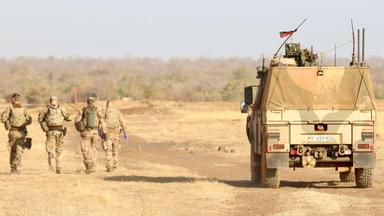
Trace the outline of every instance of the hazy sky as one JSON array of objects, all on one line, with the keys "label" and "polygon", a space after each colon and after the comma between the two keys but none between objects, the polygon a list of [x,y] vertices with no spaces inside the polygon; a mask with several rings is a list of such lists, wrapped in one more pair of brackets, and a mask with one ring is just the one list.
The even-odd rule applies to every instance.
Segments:
[{"label": "hazy sky", "polygon": [[[262,1],[250,0],[113,0],[106,1],[96,0],[16,0],[4,1],[0,0],[0,57],[31,56],[44,57],[52,55],[59,57],[77,56],[94,57],[104,57],[145,56],[167,58],[176,56],[189,57],[230,57],[235,56],[256,58],[263,54],[271,55],[282,41],[278,36],[279,31],[292,29],[308,15],[308,20],[294,38],[307,46],[313,45],[317,50],[327,50],[336,44],[342,44],[351,40],[350,19],[353,18],[356,27],[367,27],[367,55],[384,56],[384,1],[326,0],[311,1],[307,0],[266,0]],[[350,45],[339,50],[340,56],[350,56]]]}]

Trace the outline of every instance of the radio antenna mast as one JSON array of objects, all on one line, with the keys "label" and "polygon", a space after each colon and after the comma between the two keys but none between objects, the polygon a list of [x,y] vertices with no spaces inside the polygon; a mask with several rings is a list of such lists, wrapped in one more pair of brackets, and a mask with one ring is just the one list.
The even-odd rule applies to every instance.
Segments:
[{"label": "radio antenna mast", "polygon": [[352,60],[350,64],[351,66],[356,64],[355,57],[355,37],[354,28],[353,21],[351,18],[352,37],[352,42],[353,46],[352,55]]}]

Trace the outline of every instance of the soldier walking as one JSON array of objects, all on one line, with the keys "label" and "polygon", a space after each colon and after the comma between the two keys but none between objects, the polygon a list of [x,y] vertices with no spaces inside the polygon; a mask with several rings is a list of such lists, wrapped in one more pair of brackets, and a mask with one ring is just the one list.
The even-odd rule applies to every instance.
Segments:
[{"label": "soldier walking", "polygon": [[11,173],[16,174],[20,174],[21,168],[22,155],[26,147],[27,125],[30,125],[32,122],[32,118],[27,112],[25,108],[21,104],[21,97],[19,93],[14,93],[11,98],[11,104],[2,114],[1,119],[5,126],[6,130],[9,130],[8,136],[9,140],[8,147],[10,151],[10,161]]},{"label": "soldier walking", "polygon": [[113,107],[113,103],[111,100],[107,100],[106,109],[104,117],[105,126],[103,131],[104,133],[103,148],[105,152],[106,168],[107,172],[111,172],[117,168],[118,162],[118,154],[121,147],[120,142],[120,137],[122,132],[124,133],[124,137],[127,138],[127,132],[122,113],[118,110]]},{"label": "soldier walking", "polygon": [[[70,115],[64,108],[59,105],[58,101],[58,97],[54,96],[51,96],[49,105],[45,109],[41,110],[38,116],[38,120],[40,124],[43,131],[46,132],[46,150],[48,154],[48,161],[49,169],[54,172],[60,175],[62,167],[61,158],[60,157],[64,147],[64,138],[66,134],[66,129],[64,126],[64,121],[71,121]],[[55,160],[55,167],[53,164],[53,160]]]},{"label": "soldier walking", "polygon": [[95,100],[92,96],[87,99],[87,106],[82,109],[79,113],[76,119],[75,123],[76,129],[80,132],[81,138],[81,150],[83,154],[84,165],[85,165],[87,174],[91,174],[96,171],[97,157],[97,147],[100,143],[99,131],[102,131],[103,120],[102,115],[99,111],[95,105]]}]

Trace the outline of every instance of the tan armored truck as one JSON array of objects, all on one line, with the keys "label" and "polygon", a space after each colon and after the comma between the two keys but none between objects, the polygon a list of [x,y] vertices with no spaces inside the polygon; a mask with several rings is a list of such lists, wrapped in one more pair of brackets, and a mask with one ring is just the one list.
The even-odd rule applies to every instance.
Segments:
[{"label": "tan armored truck", "polygon": [[242,112],[248,113],[246,131],[251,147],[251,171],[252,181],[270,188],[278,188],[280,183],[279,168],[307,168],[332,167],[339,171],[341,181],[355,181],[357,187],[366,188],[372,185],[372,170],[375,164],[375,121],[376,115],[375,102],[370,69],[362,62],[353,60],[349,67],[329,67],[319,65],[316,61],[317,55],[308,50],[300,48],[300,44],[288,42],[285,46],[285,55],[280,57],[274,57],[271,61],[269,68],[264,67],[258,68],[258,85],[244,87],[244,102],[241,107]]}]

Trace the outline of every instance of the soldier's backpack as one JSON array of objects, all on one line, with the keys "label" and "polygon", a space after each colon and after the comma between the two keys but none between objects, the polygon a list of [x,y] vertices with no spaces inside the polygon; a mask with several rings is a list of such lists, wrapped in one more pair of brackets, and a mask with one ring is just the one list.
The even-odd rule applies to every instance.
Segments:
[{"label": "soldier's backpack", "polygon": [[106,127],[109,128],[119,128],[120,126],[120,122],[119,111],[112,109],[107,109],[105,113],[105,119]]}]

